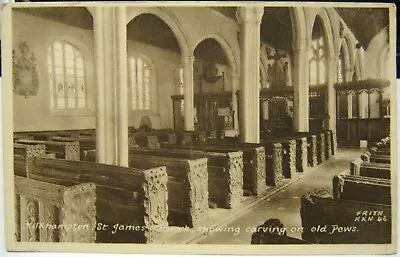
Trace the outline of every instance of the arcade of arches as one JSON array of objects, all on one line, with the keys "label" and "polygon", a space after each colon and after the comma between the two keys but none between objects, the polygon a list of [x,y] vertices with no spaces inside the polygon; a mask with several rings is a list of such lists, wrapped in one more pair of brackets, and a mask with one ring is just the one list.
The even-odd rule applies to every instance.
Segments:
[{"label": "arcade of arches", "polygon": [[13,48],[17,57],[22,56],[28,51],[36,58],[37,88],[14,91],[14,132],[86,130],[95,130],[96,160],[100,163],[122,166],[129,165],[129,134],[131,129],[149,128],[153,130],[200,131],[215,131],[219,137],[236,137],[240,143],[256,143],[277,136],[332,131],[332,146],[361,146],[364,142],[373,143],[389,135],[390,119],[389,85],[395,76],[389,32],[388,9],[383,10],[383,15],[369,31],[364,30],[352,20],[362,19],[346,8],[274,7],[245,6],[241,7],[155,7],[103,6],[99,7],[50,8],[14,8],[12,17],[13,25]]},{"label": "arcade of arches", "polygon": [[[36,96],[26,99],[22,96],[15,96],[15,131],[97,128],[100,135],[98,145],[114,145],[109,152],[99,153],[99,158],[111,163],[119,163],[117,156],[128,145],[112,143],[116,137],[123,141],[128,127],[139,127],[141,119],[146,116],[154,129],[174,128],[178,130],[219,129],[240,136],[242,142],[259,143],[260,132],[273,133],[278,130],[303,132],[326,129],[337,131],[338,144],[356,144],[361,140],[371,140],[376,124],[371,121],[367,130],[356,131],[351,125],[357,119],[368,119],[381,120],[388,116],[387,91],[357,94],[353,92],[335,90],[335,85],[369,79],[387,79],[391,72],[388,57],[388,23],[372,36],[364,36],[359,40],[340,14],[350,13],[332,8],[264,7],[223,8],[191,7],[183,12],[178,8],[142,8],[118,7],[85,9],[81,8],[42,9],[23,8],[15,12],[14,23],[19,29],[14,41],[15,48],[21,42],[27,42],[32,52],[37,55],[40,84],[55,87],[58,82],[60,91],[41,86]],[[59,81],[69,81],[68,70],[64,73],[48,70],[47,65],[62,68],[56,63],[51,64],[52,45],[57,41],[77,49],[75,56],[80,55],[79,66],[84,62],[85,76],[77,75],[80,88],[70,90]],[[23,111],[44,102],[50,103],[41,106],[35,118]],[[32,36],[38,28],[46,28],[42,40]],[[65,98],[69,106],[53,106],[58,97]],[[81,98],[79,107],[68,101],[68,94],[73,95],[74,101]],[[107,123],[119,124],[117,126],[99,126]],[[36,24],[22,28],[20,24]],[[227,116],[218,116],[218,109],[222,112]],[[383,101],[376,103],[381,94]]]}]

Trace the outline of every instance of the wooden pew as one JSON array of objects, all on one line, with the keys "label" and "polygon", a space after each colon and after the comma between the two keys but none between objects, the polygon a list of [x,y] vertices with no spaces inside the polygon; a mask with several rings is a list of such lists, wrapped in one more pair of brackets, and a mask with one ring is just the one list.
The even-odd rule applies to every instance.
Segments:
[{"label": "wooden pew", "polygon": [[27,172],[28,174],[32,168],[33,157],[38,156],[43,156],[46,154],[45,151],[45,144],[29,145],[19,144],[15,143],[14,146],[14,174],[20,176],[27,176]]},{"label": "wooden pew", "polygon": [[130,138],[131,137],[140,136],[156,136],[159,143],[166,143],[176,144],[177,142],[177,136],[175,131],[167,129],[165,130],[156,130],[148,132],[139,132],[129,133]]},{"label": "wooden pew", "polygon": [[308,161],[307,138],[304,136],[293,134],[289,135],[285,134],[281,134],[275,133],[271,134],[263,133],[260,138],[269,138],[274,137],[278,139],[291,140],[296,140],[296,149],[295,158],[296,156],[295,164],[296,170],[299,172],[303,172],[307,171]]},{"label": "wooden pew", "polygon": [[[307,150],[308,166],[310,166],[312,167],[317,165],[318,163],[317,150],[317,136],[315,133],[307,132],[295,132],[291,133],[283,133],[283,134],[284,135],[293,137],[298,136],[306,137],[307,141]],[[281,134],[277,134],[280,135],[283,135]]]},{"label": "wooden pew", "polygon": [[84,160],[84,156],[83,156],[85,151],[88,150],[96,149],[96,142],[95,138],[89,137],[75,136],[77,137],[70,137],[73,135],[69,135],[69,137],[68,138],[66,134],[63,136],[61,136],[51,137],[50,140],[60,142],[77,142],[79,143],[80,153],[80,160]]},{"label": "wooden pew", "polygon": [[334,142],[333,135],[331,130],[324,130],[323,133],[324,131],[325,147],[325,159],[329,159],[332,154],[332,149]]},{"label": "wooden pew", "polygon": [[[136,154],[150,156],[156,156],[191,159],[207,158],[208,184],[209,200],[214,203],[223,208],[235,208],[241,202],[243,195],[243,152],[227,152],[223,153],[217,152],[197,151],[190,148],[178,148],[159,149],[153,150],[154,149],[133,148],[129,149],[134,158]],[[168,146],[172,146],[169,143]]]},{"label": "wooden pew", "polygon": [[59,142],[43,140],[34,140],[20,139],[15,142],[19,144],[34,145],[40,144],[45,145],[47,154],[48,153],[54,153],[57,158],[59,158],[71,160],[79,160],[80,158],[79,142]]},{"label": "wooden pew", "polygon": [[[220,151],[232,151],[230,150],[239,151],[243,151],[243,149],[255,147],[264,147],[265,155],[266,184],[271,186],[275,186],[279,184],[283,178],[282,163],[282,145],[279,143],[263,143],[259,144],[245,143],[241,143],[235,138],[225,138],[222,140],[207,140],[205,144],[212,145],[221,147]],[[217,147],[216,149],[210,149],[210,151],[217,151]],[[245,159],[249,161],[248,157]],[[258,162],[257,166],[261,164]],[[162,147],[166,147],[163,144]],[[228,149],[231,148],[231,150]]]},{"label": "wooden pew", "polygon": [[345,200],[341,200],[326,198],[311,194],[303,196],[301,200],[301,207],[300,212],[304,231],[302,234],[302,239],[312,243],[327,244],[376,244],[391,243],[391,206],[387,205],[362,202]]},{"label": "wooden pew", "polygon": [[333,177],[333,199],[350,200],[356,201],[390,205],[391,203],[391,184],[389,179],[380,179],[367,177],[348,175],[341,174]]},{"label": "wooden pew", "polygon": [[[160,154],[157,154],[158,149],[151,149],[129,148],[129,167],[133,167],[139,169],[148,169],[153,167],[157,167],[162,165],[167,167],[168,181],[168,196],[169,218],[170,224],[194,227],[206,213],[209,207],[208,202],[209,195],[208,186],[209,180],[207,168],[207,159],[203,157],[198,157],[194,156],[188,157],[169,156]],[[91,150],[86,152],[86,161],[95,161],[96,155],[96,150]],[[235,199],[231,199],[233,203]]]},{"label": "wooden pew", "polygon": [[326,155],[325,138],[325,134],[322,130],[322,132],[317,133],[317,160],[318,164],[320,164],[326,160]]},{"label": "wooden pew", "polygon": [[129,136],[130,140],[134,140],[131,142],[134,142],[135,146],[141,147],[145,147],[153,149],[159,148],[159,146],[158,137],[155,135],[131,135]]},{"label": "wooden pew", "polygon": [[19,176],[14,176],[15,200],[15,209],[16,241],[23,242],[61,242],[94,243],[97,239],[96,227],[97,221],[96,205],[97,199],[96,186],[92,183],[50,183]]},{"label": "wooden pew", "polygon": [[374,146],[376,147],[373,147],[369,148],[369,152],[373,154],[388,155],[390,155],[391,151],[390,152],[390,148],[381,148]]},{"label": "wooden pew", "polygon": [[267,138],[263,137],[265,138],[261,138],[261,144],[265,143],[269,144],[274,143],[280,143],[282,146],[282,168],[283,176],[286,178],[292,178],[293,176],[296,172],[296,140],[292,139],[276,138]]},{"label": "wooden pew", "polygon": [[382,154],[378,154],[367,152],[361,155],[361,159],[365,162],[378,163],[383,163],[390,164],[391,162],[391,157],[390,155]]},{"label": "wooden pew", "polygon": [[[84,183],[91,182],[96,185],[96,196],[95,211],[97,218],[97,228],[101,222],[109,227],[105,230],[98,231],[96,242],[127,242],[148,243],[159,237],[161,232],[160,227],[166,227],[168,210],[167,183],[168,179],[165,166],[142,170],[117,166],[86,162],[35,157],[34,166],[31,173],[27,174],[29,178],[49,183]],[[81,211],[85,211],[85,199],[81,199],[78,206]],[[131,226],[120,231],[120,225],[129,225]]]},{"label": "wooden pew", "polygon": [[13,138],[13,142],[17,142],[15,141],[22,139],[27,139],[32,140],[35,138],[31,135],[26,134],[14,133]]},{"label": "wooden pew", "polygon": [[[233,169],[229,163],[233,163],[238,162],[240,165],[241,161],[244,164],[235,167],[235,171],[230,171],[231,175],[229,176],[234,176],[236,182],[242,175],[242,188],[254,195],[261,195],[266,189],[266,180],[265,157],[265,151],[263,147],[255,144],[242,144],[241,146],[233,145],[222,145],[212,140],[208,140],[208,141],[196,144],[186,145],[181,145],[161,144],[161,148],[175,151],[179,151],[181,149],[185,149],[185,151],[196,152],[202,152],[202,154],[210,154],[221,153],[228,154],[227,163],[224,167],[231,167],[229,170]],[[235,161],[231,158],[242,158],[238,155],[243,155],[242,160]],[[211,158],[211,156],[206,156],[207,158]]]},{"label": "wooden pew", "polygon": [[391,171],[390,164],[382,163],[375,163],[363,162],[360,160],[356,160],[351,163],[350,168],[350,174],[356,176],[360,176],[376,178],[390,179],[391,177]]},{"label": "wooden pew", "polygon": [[208,180],[207,159],[205,158],[193,158],[189,159],[159,156],[139,154],[135,152],[130,151],[129,156],[129,166],[137,168],[151,167],[163,165],[167,166],[168,182],[168,198],[169,218],[170,224],[194,227],[198,225],[200,219],[207,213],[209,206],[208,200],[209,196],[208,186],[209,178]]},{"label": "wooden pew", "polygon": [[17,137],[21,139],[40,140],[49,140],[50,137],[58,135],[59,131],[38,131],[36,132],[19,132],[14,134],[14,138]]},{"label": "wooden pew", "polygon": [[177,131],[177,143],[181,145],[189,144],[193,143],[192,131]]}]

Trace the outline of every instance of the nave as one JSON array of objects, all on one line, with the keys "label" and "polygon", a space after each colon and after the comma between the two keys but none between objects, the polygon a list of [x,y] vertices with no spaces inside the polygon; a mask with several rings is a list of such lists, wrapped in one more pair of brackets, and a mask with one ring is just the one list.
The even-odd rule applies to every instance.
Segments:
[{"label": "nave", "polygon": [[349,171],[349,163],[360,156],[363,150],[358,149],[353,149],[339,148],[337,155],[326,163],[311,170],[308,174],[272,195],[256,206],[247,210],[246,214],[234,221],[223,225],[227,227],[241,227],[241,232],[236,235],[230,231],[228,232],[216,232],[208,236],[196,240],[196,242],[203,244],[248,244],[251,239],[251,230],[246,231],[247,228],[253,228],[261,224],[266,220],[272,218],[277,218],[283,223],[285,228],[288,229],[287,235],[297,238],[301,238],[301,230],[291,231],[290,228],[298,228],[302,227],[300,212],[300,200],[302,196],[310,192],[321,190],[332,191],[332,177],[346,171]]},{"label": "nave", "polygon": [[[123,243],[169,243],[211,242],[213,235],[199,238],[198,227],[207,229],[236,218],[238,223],[272,221],[262,227],[299,226],[298,214],[302,213],[301,224],[308,233],[281,235],[266,233],[239,234],[243,244],[307,243],[390,243],[391,220],[386,219],[381,228],[375,221],[368,227],[360,226],[360,232],[339,237],[325,233],[310,233],[309,229],[318,225],[339,223],[350,227],[357,208],[391,210],[390,179],[390,93],[393,88],[392,39],[388,22],[389,8],[371,9],[276,7],[245,6],[235,7],[136,7],[125,5],[34,8],[26,4],[3,13],[12,20],[12,50],[12,72],[5,69],[4,81],[13,84],[12,129],[5,132],[13,151],[5,153],[14,164],[15,204],[15,236],[17,241]],[[280,197],[292,200],[293,195],[300,198],[284,207],[297,211],[266,214],[261,209]],[[298,186],[302,194],[314,189],[307,182],[328,190],[305,197],[299,194],[287,195],[279,189],[291,184],[286,190]],[[243,211],[260,205],[257,219]],[[344,147],[367,149],[362,155],[355,150],[347,155]],[[333,176],[345,170],[347,175]],[[334,215],[340,211],[345,219]],[[370,31],[361,30],[370,24]],[[363,22],[354,23],[355,17]]]}]

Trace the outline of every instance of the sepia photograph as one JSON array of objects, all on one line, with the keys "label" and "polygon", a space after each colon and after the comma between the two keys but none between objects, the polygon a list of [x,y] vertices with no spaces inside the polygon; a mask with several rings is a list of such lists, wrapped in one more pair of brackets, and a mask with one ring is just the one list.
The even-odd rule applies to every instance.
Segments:
[{"label": "sepia photograph", "polygon": [[30,3],[4,3],[1,12],[3,143],[3,166],[6,250],[11,251],[37,251],[102,253],[245,254],[394,254],[397,250],[397,172],[396,9],[394,4],[361,3],[251,2],[180,2],[120,2]]}]

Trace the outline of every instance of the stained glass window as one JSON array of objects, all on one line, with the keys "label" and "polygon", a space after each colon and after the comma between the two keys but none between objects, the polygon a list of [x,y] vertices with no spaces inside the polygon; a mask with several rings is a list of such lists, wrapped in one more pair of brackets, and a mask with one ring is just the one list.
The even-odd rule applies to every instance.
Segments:
[{"label": "stained glass window", "polygon": [[64,41],[55,41],[50,47],[48,51],[48,66],[50,101],[50,107],[53,109],[69,109],[86,108],[86,87],[85,66],[84,59],[80,51],[76,47],[69,43]]}]

